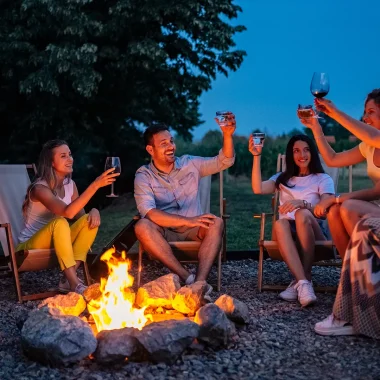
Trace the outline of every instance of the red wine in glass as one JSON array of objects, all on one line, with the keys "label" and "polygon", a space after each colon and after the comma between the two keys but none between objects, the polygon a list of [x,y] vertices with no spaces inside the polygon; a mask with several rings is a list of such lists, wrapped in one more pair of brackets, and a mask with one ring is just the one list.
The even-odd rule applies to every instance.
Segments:
[{"label": "red wine in glass", "polygon": [[[121,173],[121,167],[120,158],[118,157],[107,157],[106,160],[105,166],[105,170],[107,170],[112,168],[116,169],[114,171],[114,173]],[[112,183],[111,186],[111,193],[105,196],[108,197],[118,197],[118,195],[114,194],[114,183]]]},{"label": "red wine in glass", "polygon": [[314,96],[318,98],[322,98],[328,94],[330,87],[328,75],[329,74],[325,73],[314,72],[311,82],[310,86],[310,90],[313,95]]}]

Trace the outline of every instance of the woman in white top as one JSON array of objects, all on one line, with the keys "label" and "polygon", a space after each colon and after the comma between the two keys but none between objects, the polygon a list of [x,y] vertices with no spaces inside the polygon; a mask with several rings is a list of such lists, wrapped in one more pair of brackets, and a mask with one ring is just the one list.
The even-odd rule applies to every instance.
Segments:
[{"label": "woman in white top", "polygon": [[315,99],[316,108],[330,116],[362,141],[359,145],[347,151],[337,153],[331,148],[324,135],[317,118],[301,118],[301,122],[313,132],[318,148],[326,164],[333,167],[342,167],[356,164],[366,160],[368,174],[374,183],[373,188],[328,197],[321,202],[315,213],[318,217],[328,211],[327,216],[332,237],[340,255],[343,259],[350,238],[357,222],[366,214],[375,214],[380,216],[379,200],[380,194],[380,89],[374,89],[366,98],[363,122],[356,120],[338,109],[332,102],[326,99]]},{"label": "woman in white top", "polygon": [[[66,142],[62,140],[51,140],[44,144],[39,158],[37,179],[29,186],[23,206],[24,226],[19,236],[19,243],[16,250],[31,249],[43,249],[54,248],[56,252],[60,266],[64,274],[59,283],[59,290],[63,292],[74,291],[81,294],[86,288],[78,278],[76,272],[81,262],[85,262],[87,253],[95,238],[100,222],[100,215],[98,210],[93,208],[89,213],[85,215],[84,207],[99,188],[111,184],[119,174],[112,174],[114,169],[107,170],[101,175],[79,196],[75,183],[71,178],[73,170],[73,159],[69,148]],[[70,226],[67,219],[78,219],[74,224]]]},{"label": "woman in white top", "polygon": [[[281,298],[288,301],[298,301],[304,306],[314,303],[316,299],[311,280],[311,271],[314,258],[315,240],[326,240],[323,228],[323,220],[317,218],[312,214],[316,204],[331,194],[335,193],[333,180],[329,175],[325,174],[313,141],[307,135],[296,135],[291,138],[287,145],[286,152],[286,168],[284,172],[276,174],[266,181],[262,181],[260,163],[261,147],[254,146],[252,136],[249,141],[249,150],[254,155],[252,173],[252,189],[255,194],[267,194],[274,193],[277,188],[280,194],[279,219],[275,222],[274,230],[281,255],[295,278],[286,290],[280,293]],[[300,250],[297,249],[294,239],[298,241]]]}]

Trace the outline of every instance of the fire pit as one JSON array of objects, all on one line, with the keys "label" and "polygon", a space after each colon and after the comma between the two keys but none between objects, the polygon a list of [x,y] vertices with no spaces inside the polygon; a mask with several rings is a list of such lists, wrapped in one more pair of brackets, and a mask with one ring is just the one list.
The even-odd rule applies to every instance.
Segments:
[{"label": "fire pit", "polygon": [[44,300],[37,309],[31,313],[23,325],[21,333],[24,353],[31,358],[46,364],[57,365],[64,365],[77,362],[88,356],[102,364],[132,361],[174,362],[190,345],[208,345],[214,348],[226,347],[236,334],[235,324],[239,325],[249,322],[248,308],[245,304],[227,295],[222,295],[213,304],[204,298],[207,288],[206,282],[200,281],[188,286],[180,287],[178,275],[168,274],[146,284],[138,289],[136,293],[132,290],[133,278],[129,272],[131,264],[124,253],[119,257],[115,257],[113,248],[102,256],[109,269],[109,277],[101,279],[101,283],[91,285],[82,296],[75,293],[60,295]]}]

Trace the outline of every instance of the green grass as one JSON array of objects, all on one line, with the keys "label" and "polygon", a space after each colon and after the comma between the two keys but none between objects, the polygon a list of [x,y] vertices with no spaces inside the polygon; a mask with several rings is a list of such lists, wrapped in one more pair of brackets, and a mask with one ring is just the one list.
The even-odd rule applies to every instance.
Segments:
[{"label": "green grass", "polygon": [[[246,178],[237,178],[229,177],[229,181],[224,184],[224,196],[227,201],[227,213],[230,217],[227,222],[227,248],[229,251],[242,250],[250,250],[257,249],[260,229],[260,219],[254,219],[252,214],[266,212],[271,212],[271,195],[256,195],[252,193],[250,180]],[[112,238],[125,227],[137,212],[132,194],[128,194],[124,196],[114,200],[113,204],[101,211],[102,220],[102,224],[93,247],[93,252],[98,253],[100,249],[106,245]],[[219,182],[217,180],[212,183],[211,198],[211,212],[216,215],[220,215],[219,208]],[[355,177],[353,184],[353,191],[373,187],[371,180],[366,177]],[[338,186],[338,192],[346,192],[348,189],[348,183],[347,178],[340,178]],[[269,222],[266,231],[270,233]]]}]

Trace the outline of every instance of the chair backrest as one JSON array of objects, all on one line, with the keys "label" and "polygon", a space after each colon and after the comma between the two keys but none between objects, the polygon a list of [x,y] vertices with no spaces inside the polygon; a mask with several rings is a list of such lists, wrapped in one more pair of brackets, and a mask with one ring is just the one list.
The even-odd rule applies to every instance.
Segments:
[{"label": "chair backrest", "polygon": [[[324,169],[326,174],[330,175],[334,183],[335,191],[337,192],[339,176],[339,168],[337,167],[331,167],[327,166],[323,159],[321,155],[319,155],[323,168]],[[284,171],[286,167],[285,154],[280,154],[278,155],[277,164],[277,172]]]},{"label": "chair backrest", "polygon": [[203,213],[210,213],[210,203],[211,183],[211,176],[207,176],[201,178],[199,186],[200,200],[201,206]]},{"label": "chair backrest", "polygon": [[[28,169],[32,169],[35,171],[35,165],[0,165],[0,223],[10,223],[12,230],[13,243],[17,246],[17,238],[23,225],[22,204],[30,182],[30,178],[28,173]],[[9,255],[8,247],[6,241],[5,231],[0,228],[0,240],[5,256]]]}]

